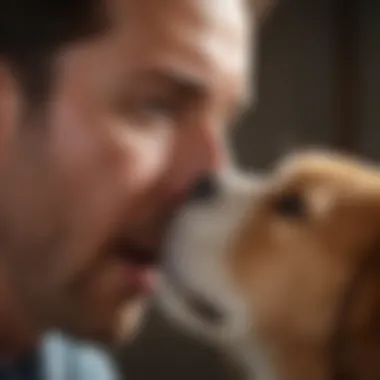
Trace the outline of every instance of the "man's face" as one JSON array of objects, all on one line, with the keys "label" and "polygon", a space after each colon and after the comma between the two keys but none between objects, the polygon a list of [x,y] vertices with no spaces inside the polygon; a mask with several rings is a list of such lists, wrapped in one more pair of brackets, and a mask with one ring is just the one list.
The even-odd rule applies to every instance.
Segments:
[{"label": "man's face", "polygon": [[[105,34],[88,41],[71,45],[57,57],[51,95],[42,115],[20,121],[10,107],[0,122],[4,125],[1,142],[4,146],[1,164],[0,220],[2,227],[1,244],[4,251],[4,265],[10,273],[11,284],[26,311],[44,327],[57,326],[79,336],[109,342],[118,334],[121,319],[151,287],[153,271],[150,258],[156,255],[167,224],[174,210],[184,198],[190,187],[205,173],[218,170],[226,161],[224,142],[228,130],[247,95],[249,40],[243,0],[162,0],[117,0],[108,2],[111,25]],[[136,265],[137,257],[143,258],[147,262]]]}]

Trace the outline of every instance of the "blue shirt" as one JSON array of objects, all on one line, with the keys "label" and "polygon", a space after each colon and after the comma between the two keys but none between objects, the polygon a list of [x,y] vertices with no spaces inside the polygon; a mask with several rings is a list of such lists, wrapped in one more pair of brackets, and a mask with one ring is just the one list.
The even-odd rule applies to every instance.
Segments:
[{"label": "blue shirt", "polygon": [[37,352],[30,355],[14,367],[8,367],[0,364],[0,380],[119,380],[120,378],[115,364],[107,353],[93,346],[71,340],[60,333],[53,333],[47,335],[43,340],[41,347]]}]

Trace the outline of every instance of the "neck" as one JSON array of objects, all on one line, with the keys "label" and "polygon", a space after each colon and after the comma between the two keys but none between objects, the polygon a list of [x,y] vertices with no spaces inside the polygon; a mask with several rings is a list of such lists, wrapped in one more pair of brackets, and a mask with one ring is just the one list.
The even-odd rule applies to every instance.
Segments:
[{"label": "neck", "polygon": [[321,380],[329,380],[330,376],[326,362],[325,349],[306,345],[295,344],[294,342],[284,342],[280,344],[270,345],[265,345],[258,343],[247,345],[240,348],[239,356],[244,359],[244,364],[247,370],[246,375],[247,380]]},{"label": "neck", "polygon": [[311,380],[329,380],[330,376],[328,367],[326,364],[325,350],[322,348],[313,347],[308,345],[296,344],[285,344],[274,351],[274,364],[277,369],[276,371],[278,375],[277,380],[302,380],[306,379]]},{"label": "neck", "polygon": [[37,330],[34,327],[27,315],[28,315],[22,305],[12,288],[10,278],[2,265],[0,265],[0,361],[11,362],[16,361],[30,351],[31,351],[38,338]]}]

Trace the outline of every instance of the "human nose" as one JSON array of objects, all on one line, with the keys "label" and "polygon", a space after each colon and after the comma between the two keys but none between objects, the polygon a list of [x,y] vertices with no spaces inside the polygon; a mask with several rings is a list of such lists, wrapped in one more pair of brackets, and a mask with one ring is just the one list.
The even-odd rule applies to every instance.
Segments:
[{"label": "human nose", "polygon": [[194,187],[195,184],[208,176],[212,176],[216,173],[226,164],[228,156],[228,151],[226,147],[225,133],[221,125],[207,117],[189,126],[180,132],[180,135],[177,141],[177,147],[176,152],[173,158],[172,173],[172,177],[174,192],[180,193],[187,192]]}]

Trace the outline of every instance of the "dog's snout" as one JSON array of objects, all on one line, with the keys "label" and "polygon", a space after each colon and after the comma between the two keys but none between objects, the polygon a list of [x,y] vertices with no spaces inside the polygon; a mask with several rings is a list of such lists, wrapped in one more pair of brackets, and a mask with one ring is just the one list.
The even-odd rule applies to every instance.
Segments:
[{"label": "dog's snout", "polygon": [[217,196],[219,187],[218,182],[214,176],[210,175],[209,176],[205,176],[200,179],[195,185],[190,193],[188,200],[190,202],[196,201],[197,202],[208,201],[212,199]]}]

